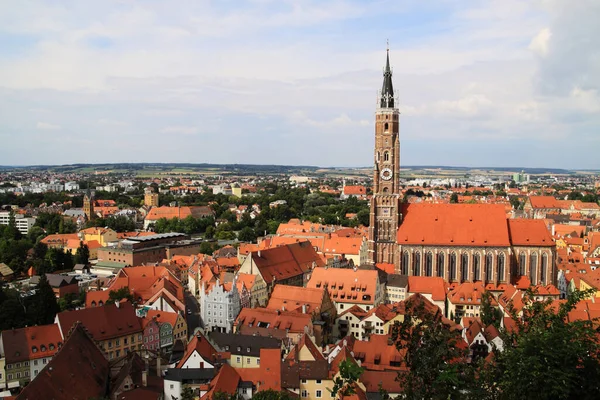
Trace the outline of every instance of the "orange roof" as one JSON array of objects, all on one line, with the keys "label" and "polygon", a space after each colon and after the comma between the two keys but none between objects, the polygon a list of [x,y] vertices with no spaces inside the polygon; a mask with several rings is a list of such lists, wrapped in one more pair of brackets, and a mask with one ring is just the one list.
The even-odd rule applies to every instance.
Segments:
[{"label": "orange roof", "polygon": [[18,329],[8,329],[2,332],[1,336],[7,364],[12,363],[48,357],[52,357],[62,345],[62,337],[58,325],[54,324],[47,325],[35,326]]},{"label": "orange roof", "polygon": [[109,232],[117,233],[110,228],[92,227],[91,228],[87,228],[80,231],[80,233],[82,233],[88,235],[102,235],[106,233],[111,233]]},{"label": "orange roof", "polygon": [[361,360],[361,366],[369,370],[401,370],[406,368],[397,364],[401,364],[404,359],[403,353],[399,352],[395,345],[388,342],[390,335],[385,335],[371,334],[366,341],[354,341],[353,351],[355,358]]},{"label": "orange roof", "polygon": [[443,278],[439,277],[413,276],[408,276],[408,293],[431,294],[433,301],[445,301],[447,289],[447,285]]},{"label": "orange roof", "polygon": [[237,394],[238,386],[241,379],[235,369],[228,364],[223,364],[220,368],[217,374],[210,383],[210,390],[201,399],[213,399],[214,395],[218,393],[222,393],[230,395]]},{"label": "orange roof", "polygon": [[214,212],[209,206],[188,206],[176,207],[163,206],[159,207],[153,207],[149,212],[145,219],[148,220],[157,220],[163,218],[169,219],[176,218],[183,219],[189,216],[197,218],[209,216],[214,216]]},{"label": "orange roof", "polygon": [[376,263],[375,266],[376,268],[385,272],[389,274],[394,274],[395,272],[395,264],[389,263]]},{"label": "orange roof", "polygon": [[117,233],[117,238],[119,239],[123,239],[131,237],[138,237],[151,236],[157,234],[154,232],[148,232],[143,231],[139,232],[127,232]]},{"label": "orange roof", "polygon": [[274,279],[280,281],[306,273],[314,266],[323,266],[324,262],[315,251],[308,241],[300,243],[283,246],[251,253],[252,259],[266,283],[271,284]]},{"label": "orange roof", "polygon": [[88,249],[96,249],[102,247],[100,243],[98,241],[94,240],[88,240],[90,241],[85,241],[86,246],[87,244]]},{"label": "orange roof", "polygon": [[374,270],[350,269],[328,268],[315,268],[311,273],[310,279],[307,285],[308,288],[327,288],[333,301],[340,303],[374,304],[378,280],[378,272]]},{"label": "orange roof", "polygon": [[168,323],[174,328],[176,325],[179,314],[177,313],[151,309],[147,310],[146,319],[154,319],[154,317],[159,324]]},{"label": "orange roof", "polygon": [[363,242],[363,238],[359,237],[339,237],[333,236],[325,239],[322,251],[323,253],[340,254],[344,254],[359,255],[361,246]]},{"label": "orange roof", "polygon": [[[464,282],[457,286],[449,292],[448,296],[448,300],[455,304],[470,304],[480,306],[483,293],[485,292],[485,288],[481,282]],[[492,302],[495,302],[492,297]]]},{"label": "orange roof", "polygon": [[557,209],[561,207],[557,199],[552,196],[530,196],[529,199],[533,208],[544,209]]},{"label": "orange roof", "polygon": [[260,308],[243,308],[237,318],[235,324],[239,329],[245,327],[271,328],[296,333],[304,332],[304,327],[312,324],[312,316],[307,314],[302,314],[294,312],[283,311]]},{"label": "orange roof", "polygon": [[439,245],[492,246],[500,246],[504,247],[510,245],[507,223],[504,206],[495,204],[431,204],[417,203],[403,206],[404,219],[398,231],[397,238],[399,244]]},{"label": "orange roof", "polygon": [[41,242],[49,246],[57,244],[61,245],[65,245],[66,244],[68,240],[79,240],[79,236],[75,233],[71,234],[55,234],[49,235],[42,239]]},{"label": "orange roof", "polygon": [[282,310],[302,312],[302,306],[306,305],[306,313],[311,314],[314,312],[319,313],[324,300],[325,289],[308,288],[276,284],[274,288],[266,308],[276,310]]},{"label": "orange roof", "polygon": [[569,235],[573,236],[574,235],[580,237],[584,235],[586,227],[581,225],[556,224],[555,223],[553,227],[555,235],[562,237]]},{"label": "orange roof", "polygon": [[281,353],[280,349],[260,349],[260,368],[236,368],[236,371],[244,382],[253,382],[259,391],[266,390],[282,391],[281,370]]},{"label": "orange roof", "polygon": [[367,187],[358,185],[354,186],[349,186],[347,185],[343,187],[343,193],[346,195],[366,195],[366,188]]},{"label": "orange roof", "polygon": [[109,294],[110,290],[93,290],[86,293],[85,303],[85,307],[88,308],[92,307],[101,306],[105,304],[109,299]]},{"label": "orange roof", "polygon": [[536,219],[509,219],[508,224],[511,243],[518,246],[544,246],[553,247],[555,244],[543,221]]},{"label": "orange roof", "polygon": [[202,358],[209,362],[214,362],[216,359],[217,351],[209,341],[199,332],[197,332],[188,343],[183,357],[177,364],[176,368],[182,368],[183,366],[189,358],[195,352],[202,356]]}]

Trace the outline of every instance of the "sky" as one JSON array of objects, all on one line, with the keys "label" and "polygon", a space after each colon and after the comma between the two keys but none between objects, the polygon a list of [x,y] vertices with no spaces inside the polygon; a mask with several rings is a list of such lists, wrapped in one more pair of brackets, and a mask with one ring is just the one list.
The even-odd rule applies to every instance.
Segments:
[{"label": "sky", "polygon": [[142,162],[228,163],[334,166],[368,166],[373,164],[374,126],[377,90],[381,87],[387,40],[400,112],[401,165],[424,165],[600,169],[600,0],[371,0],[192,0],[160,1],[0,0],[0,165]]}]

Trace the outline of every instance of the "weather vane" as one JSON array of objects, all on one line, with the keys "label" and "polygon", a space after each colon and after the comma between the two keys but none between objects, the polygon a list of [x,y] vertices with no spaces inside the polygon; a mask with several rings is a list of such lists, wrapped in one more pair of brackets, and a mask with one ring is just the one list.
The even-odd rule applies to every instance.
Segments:
[{"label": "weather vane", "polygon": [[386,50],[389,51],[389,39],[386,39]]}]

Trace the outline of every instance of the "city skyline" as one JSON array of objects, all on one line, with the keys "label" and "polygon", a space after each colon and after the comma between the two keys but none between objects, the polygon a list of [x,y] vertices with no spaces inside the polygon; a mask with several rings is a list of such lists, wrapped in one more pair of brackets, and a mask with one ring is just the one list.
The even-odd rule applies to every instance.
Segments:
[{"label": "city skyline", "polygon": [[220,4],[183,2],[179,9],[156,3],[55,4],[49,2],[5,3],[0,21],[0,141],[0,165],[20,165],[134,162],[309,165],[350,167],[371,166],[376,92],[380,87],[387,38],[390,42],[390,60],[394,70],[394,87],[399,96],[401,156],[399,165],[424,165],[598,169],[594,150],[600,147],[600,115],[599,44],[584,40],[595,35],[600,6],[589,1],[567,6],[558,1],[481,3],[443,2],[426,5],[415,2],[378,2],[370,5],[359,2],[274,2],[263,0]]}]

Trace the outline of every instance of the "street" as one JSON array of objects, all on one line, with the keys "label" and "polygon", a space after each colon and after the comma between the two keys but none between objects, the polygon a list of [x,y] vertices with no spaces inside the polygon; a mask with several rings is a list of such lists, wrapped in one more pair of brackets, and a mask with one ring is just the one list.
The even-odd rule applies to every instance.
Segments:
[{"label": "street", "polygon": [[[185,316],[188,328],[188,336],[192,336],[196,328],[201,327],[200,310],[200,306],[198,301],[187,289],[184,293],[185,297],[185,303],[186,307]],[[191,310],[191,314],[188,314],[188,310]]]}]

